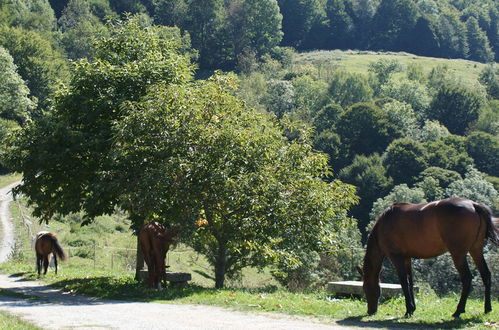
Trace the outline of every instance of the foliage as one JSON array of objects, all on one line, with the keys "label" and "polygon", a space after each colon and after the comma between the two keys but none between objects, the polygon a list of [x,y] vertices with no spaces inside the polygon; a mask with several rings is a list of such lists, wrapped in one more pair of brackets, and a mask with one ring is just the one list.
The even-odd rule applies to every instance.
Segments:
[{"label": "foliage", "polygon": [[374,203],[370,215],[371,222],[368,226],[368,230],[372,229],[377,218],[384,210],[392,204],[396,202],[419,203],[423,203],[427,202],[425,198],[425,194],[423,190],[419,188],[411,188],[406,184],[401,184],[394,187],[389,194],[382,198],[377,199]]},{"label": "foliage", "polygon": [[429,119],[440,121],[443,125],[447,127],[451,133],[462,135],[466,132],[470,124],[474,123],[478,118],[479,114],[479,110],[482,104],[482,96],[475,91],[456,86],[443,86],[438,92],[431,104],[427,114]]},{"label": "foliage", "polygon": [[[29,90],[22,78],[21,78],[17,72],[17,68],[8,52],[4,48],[0,47],[0,80],[4,82],[0,86],[0,117],[4,119],[17,121],[18,123],[22,123],[28,119],[36,105],[34,101],[29,98]],[[2,138],[6,138],[4,134]]]},{"label": "foliage", "polygon": [[466,198],[489,205],[495,205],[499,195],[491,183],[486,180],[483,173],[480,172],[472,167],[469,167],[465,175],[464,179],[459,180],[451,183],[446,190],[446,196],[456,196]]},{"label": "foliage", "polygon": [[18,193],[22,193],[29,197],[29,203],[35,205],[34,214],[47,221],[54,213],[67,214],[84,210],[88,216],[87,222],[97,215],[113,212],[120,192],[111,185],[112,179],[109,171],[113,168],[111,153],[112,142],[110,129],[113,122],[121,119],[125,114],[119,110],[122,103],[129,100],[136,100],[147,91],[148,86],[160,81],[176,83],[180,83],[190,78],[190,70],[187,58],[176,53],[178,45],[169,40],[161,39],[158,33],[159,28],[140,29],[135,18],[122,22],[118,22],[111,26],[113,33],[111,37],[102,39],[97,43],[94,62],[82,60],[74,64],[74,71],[70,86],[61,90],[55,98],[54,109],[35,122],[29,124],[19,134],[8,151],[9,167],[14,170],[23,173],[24,178],[23,185],[18,188]]},{"label": "foliage", "polygon": [[262,101],[261,103],[265,106],[267,110],[275,114],[279,119],[295,110],[296,107],[295,102],[295,95],[294,88],[291,82],[282,80],[272,80],[267,83],[267,90],[266,94],[262,97]]},{"label": "foliage", "polygon": [[450,135],[448,136],[436,141],[431,141],[424,144],[426,160],[429,166],[434,166],[458,172],[463,175],[466,171],[467,167],[474,164],[473,159],[468,155],[464,144],[466,139],[459,137]]},{"label": "foliage", "polygon": [[483,132],[472,132],[467,138],[466,145],[468,153],[474,160],[477,168],[479,170],[494,176],[499,176],[499,137]]},{"label": "foliage", "polygon": [[5,6],[7,11],[7,18],[9,21],[9,26],[18,27],[28,30],[35,30],[40,32],[45,31],[53,31],[56,27],[56,22],[54,14],[50,4],[47,0],[15,0],[13,1],[5,2],[5,4],[0,4],[0,7]]},{"label": "foliage", "polygon": [[380,96],[385,97],[389,97],[406,103],[410,105],[418,115],[419,119],[429,106],[431,101],[431,98],[427,87],[418,81],[406,80],[398,79],[400,80],[390,80],[385,84],[381,86]]},{"label": "foliage", "polygon": [[344,71],[336,71],[331,79],[329,90],[330,99],[343,107],[348,107],[355,103],[371,101],[373,95],[373,91],[364,75],[351,73]]},{"label": "foliage", "polygon": [[414,138],[420,141],[424,142],[437,141],[445,137],[450,135],[450,133],[446,127],[441,124],[437,121],[431,120],[425,120],[423,127],[422,127]]},{"label": "foliage", "polygon": [[304,259],[312,252],[323,249],[333,237],[347,209],[355,200],[352,189],[340,182],[326,183],[321,179],[327,174],[327,161],[323,155],[311,151],[306,131],[297,132],[299,138],[288,143],[278,127],[262,115],[248,109],[228,92],[234,83],[229,77],[215,76],[206,82],[200,82],[191,88],[183,86],[157,90],[142,103],[130,111],[130,115],[117,129],[118,156],[116,163],[126,165],[127,171],[118,171],[123,177],[118,181],[125,185],[119,190],[126,191],[125,198],[131,201],[140,198],[144,204],[135,205],[172,221],[181,221],[195,231],[189,244],[206,257],[215,270],[216,287],[223,287],[226,276],[234,276],[245,266],[261,266],[279,260],[289,267],[303,263],[293,251],[302,250]]},{"label": "foliage", "polygon": [[62,58],[61,52],[51,44],[51,40],[45,38],[45,35],[33,30],[27,30],[17,27],[9,27],[0,25],[0,45],[8,50],[13,59],[19,74],[26,83],[29,89],[31,96],[37,99],[39,109],[47,106],[49,99],[52,95],[59,81],[64,81],[67,76],[67,64]]},{"label": "foliage", "polygon": [[462,179],[461,175],[457,172],[454,171],[432,166],[427,168],[423,171],[421,173],[418,181],[424,181],[428,178],[433,179],[436,184],[441,188],[446,189],[450,184],[454,182]]},{"label": "foliage", "polygon": [[332,104],[328,104],[319,111],[317,113],[313,120],[314,126],[319,133],[324,131],[333,129],[340,115],[342,114],[343,110],[340,105]]},{"label": "foliage", "polygon": [[388,175],[393,178],[395,184],[407,183],[410,184],[414,183],[420,173],[427,167],[427,163],[424,146],[421,143],[410,138],[404,138],[395,140],[387,147],[385,152],[383,155],[383,163],[387,170]]},{"label": "foliage", "polygon": [[480,74],[479,80],[486,88],[489,98],[494,99],[499,99],[499,75],[498,68],[494,65],[490,64],[485,67]]},{"label": "foliage", "polygon": [[379,86],[386,84],[389,80],[391,75],[402,70],[401,64],[397,60],[381,59],[379,61],[373,62],[369,65],[369,72],[374,73],[378,81]]},{"label": "foliage", "polygon": [[410,105],[406,103],[394,100],[389,102],[382,106],[383,111],[387,113],[389,122],[394,126],[399,135],[405,137],[412,137],[418,134],[418,124],[416,115],[414,111]]},{"label": "foliage", "polygon": [[484,62],[491,62],[494,58],[494,54],[490,46],[488,41],[487,36],[483,30],[479,27],[478,22],[475,17],[471,17],[466,21],[467,37],[469,45],[469,59]]},{"label": "foliage", "polygon": [[352,159],[355,154],[362,154],[367,155],[376,152],[382,152],[388,145],[393,138],[394,132],[394,128],[388,120],[388,116],[383,110],[378,107],[368,103],[357,103],[348,108],[341,115],[336,125],[337,131],[345,148]]},{"label": "foliage", "polygon": [[[93,13],[92,4],[88,1],[70,0],[63,11],[61,16],[58,21],[62,34],[61,42],[67,53],[70,59],[89,58],[93,57],[92,46],[92,42],[100,36],[108,36],[109,32],[102,22],[101,19]],[[112,14],[110,8],[107,10],[104,9],[104,13]]]},{"label": "foliage", "polygon": [[351,214],[359,220],[360,228],[365,228],[369,220],[369,213],[374,202],[380,196],[384,196],[393,186],[393,181],[388,175],[381,156],[376,153],[369,156],[357,155],[351,164],[343,168],[339,173],[339,178],[345,182],[356,186],[358,195],[362,202],[352,208]]}]

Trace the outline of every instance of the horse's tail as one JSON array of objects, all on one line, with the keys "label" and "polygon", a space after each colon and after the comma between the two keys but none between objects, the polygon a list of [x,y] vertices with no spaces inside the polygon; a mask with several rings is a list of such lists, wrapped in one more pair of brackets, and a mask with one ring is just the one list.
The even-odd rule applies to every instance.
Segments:
[{"label": "horse's tail", "polygon": [[52,239],[53,245],[53,252],[63,261],[67,259],[66,253],[64,251],[58,240],[55,236],[51,235],[50,236],[51,241]]},{"label": "horse's tail", "polygon": [[481,203],[474,203],[474,207],[476,211],[483,220],[485,220],[487,227],[486,237],[495,245],[499,246],[499,222],[497,218],[493,218],[491,209],[487,206]]}]

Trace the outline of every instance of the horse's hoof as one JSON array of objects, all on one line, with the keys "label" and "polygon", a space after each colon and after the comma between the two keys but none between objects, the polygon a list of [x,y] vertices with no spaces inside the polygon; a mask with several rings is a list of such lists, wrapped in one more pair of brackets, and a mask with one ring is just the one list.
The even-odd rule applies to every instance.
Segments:
[{"label": "horse's hoof", "polygon": [[459,318],[461,313],[456,311],[456,312],[452,314],[452,317],[457,318]]},{"label": "horse's hoof", "polygon": [[404,317],[407,318],[411,318],[413,314],[413,312],[406,312]]}]

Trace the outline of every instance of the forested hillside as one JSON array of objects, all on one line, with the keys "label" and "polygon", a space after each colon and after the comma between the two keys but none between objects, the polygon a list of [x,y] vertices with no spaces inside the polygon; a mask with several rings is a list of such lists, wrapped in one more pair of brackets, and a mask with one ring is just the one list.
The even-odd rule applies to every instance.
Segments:
[{"label": "forested hillside", "polygon": [[[243,266],[263,266],[283,258],[290,262],[278,264],[276,276],[288,284],[299,277],[313,283],[315,276],[350,277],[353,269],[324,252],[335,247],[361,247],[359,230],[365,236],[376,215],[394,201],[421,202],[453,196],[472,198],[499,210],[499,82],[499,2],[492,0],[111,0],[0,0],[0,130],[3,171],[18,170],[27,178],[23,192],[44,220],[58,213],[87,212],[81,221],[88,224],[96,215],[113,213],[117,207],[129,213],[135,228],[144,221],[168,216],[181,220],[196,218],[190,244],[214,264],[236,274]],[[233,264],[220,264],[215,251],[221,246]],[[302,252],[297,258],[291,251],[299,235]],[[224,219],[228,226],[207,226],[215,219]],[[223,273],[217,284],[223,287]],[[334,250],[336,257],[345,251]]]}]

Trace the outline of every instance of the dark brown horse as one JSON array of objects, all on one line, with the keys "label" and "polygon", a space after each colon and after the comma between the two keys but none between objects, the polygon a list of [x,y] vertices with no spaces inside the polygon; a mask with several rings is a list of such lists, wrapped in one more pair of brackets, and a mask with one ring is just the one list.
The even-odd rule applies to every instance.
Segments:
[{"label": "dark brown horse", "polygon": [[380,289],[379,279],[383,260],[387,257],[395,267],[404,293],[406,305],[406,316],[410,316],[416,310],[413,288],[413,279],[411,258],[433,258],[448,251],[460,276],[462,286],[461,297],[453,317],[457,317],[464,312],[467,299],[471,288],[472,276],[468,266],[466,255],[470,254],[481,275],[485,288],[485,313],[491,312],[491,274],[488,268],[483,255],[483,248],[487,239],[499,246],[499,231],[497,219],[492,218],[491,210],[483,204],[460,198],[451,198],[424,204],[395,203],[384,211],[378,218],[369,236],[364,261],[363,269],[359,269],[363,278],[363,288],[366,295],[368,307],[368,314],[372,315],[377,311]]},{"label": "dark brown horse", "polygon": [[57,275],[57,257],[59,257],[62,261],[66,260],[66,255],[59,242],[54,234],[49,232],[38,232],[35,243],[35,249],[37,261],[37,271],[39,276],[41,272],[42,264],[43,263],[44,270],[44,276],[47,272],[49,262],[49,258],[51,254],[53,255],[55,268],[55,272]]},{"label": "dark brown horse", "polygon": [[149,287],[154,288],[161,289],[161,282],[165,275],[165,257],[170,245],[174,243],[179,233],[179,227],[168,228],[157,222],[153,222],[143,226],[139,233],[139,240],[148,269],[148,279]]}]

